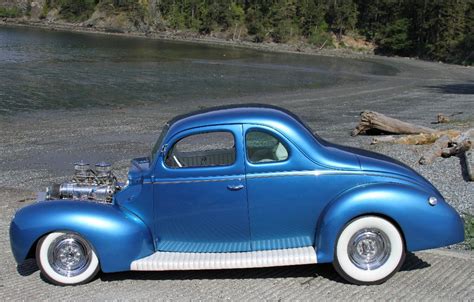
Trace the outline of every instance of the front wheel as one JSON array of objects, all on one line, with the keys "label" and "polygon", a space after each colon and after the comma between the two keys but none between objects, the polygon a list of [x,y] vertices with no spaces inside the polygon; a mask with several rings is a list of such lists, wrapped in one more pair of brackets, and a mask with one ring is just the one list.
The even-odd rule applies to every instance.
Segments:
[{"label": "front wheel", "polygon": [[96,254],[87,240],[74,233],[62,232],[55,232],[47,235],[40,239],[37,246],[36,253],[36,258],[38,266],[43,274],[50,282],[60,285],[74,285],[86,283],[92,279],[99,272],[99,262]]},{"label": "front wheel", "polygon": [[336,245],[334,265],[336,270],[343,278],[352,283],[363,285],[378,284],[383,283],[399,270],[404,261],[405,257],[404,241],[398,229],[391,223],[385,219],[375,216],[364,216],[351,221],[343,230],[339,236]]}]

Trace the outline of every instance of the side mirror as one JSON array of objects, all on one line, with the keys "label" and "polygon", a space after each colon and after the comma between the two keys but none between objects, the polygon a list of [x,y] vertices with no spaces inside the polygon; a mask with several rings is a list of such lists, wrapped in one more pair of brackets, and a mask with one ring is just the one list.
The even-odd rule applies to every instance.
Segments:
[{"label": "side mirror", "polygon": [[168,144],[164,144],[161,149],[160,151],[160,155],[164,155],[165,152],[168,146]]}]

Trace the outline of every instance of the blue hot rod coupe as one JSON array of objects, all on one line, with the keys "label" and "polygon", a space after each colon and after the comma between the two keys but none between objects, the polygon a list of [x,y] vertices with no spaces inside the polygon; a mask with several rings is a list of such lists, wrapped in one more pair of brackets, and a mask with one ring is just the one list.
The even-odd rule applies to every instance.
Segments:
[{"label": "blue hot rod coupe", "polygon": [[390,278],[403,264],[406,252],[450,245],[464,240],[462,219],[432,184],[406,165],[383,155],[329,143],[316,135],[295,115],[277,107],[261,105],[243,105],[214,108],[177,117],[166,124],[150,155],[132,160],[126,184],[118,183],[107,163],[99,163],[93,168],[82,162],[76,163],[74,178],[69,182],[51,185],[38,202],[20,209],[12,220],[10,230],[11,247],[17,263],[34,256],[42,273],[52,283],[63,285],[89,282],[98,271],[113,272],[132,270],[154,271],[246,268],[295,265],[332,262],[338,273],[348,281],[358,284],[379,284]]}]

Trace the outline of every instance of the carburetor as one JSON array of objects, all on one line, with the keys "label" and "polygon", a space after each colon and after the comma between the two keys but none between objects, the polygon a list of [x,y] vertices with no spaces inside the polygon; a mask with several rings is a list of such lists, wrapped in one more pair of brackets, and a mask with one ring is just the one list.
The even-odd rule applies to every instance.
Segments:
[{"label": "carburetor", "polygon": [[114,193],[120,189],[116,178],[112,172],[111,165],[105,162],[100,162],[95,165],[95,170],[91,169],[90,164],[81,161],[74,164],[74,175],[71,181],[66,182],[59,184],[54,184],[47,188],[46,195],[46,200],[60,199],[91,200],[105,202],[111,202]]}]

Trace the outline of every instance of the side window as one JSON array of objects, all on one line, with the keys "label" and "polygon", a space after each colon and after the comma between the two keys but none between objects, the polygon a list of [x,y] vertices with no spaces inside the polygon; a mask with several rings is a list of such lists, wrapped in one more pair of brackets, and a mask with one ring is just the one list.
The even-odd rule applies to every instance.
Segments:
[{"label": "side window", "polygon": [[288,151],[278,138],[266,132],[252,130],[246,133],[246,147],[248,160],[252,163],[258,163],[285,161],[288,157]]},{"label": "side window", "polygon": [[219,132],[210,132],[191,135],[183,138],[174,144],[174,145],[167,154],[165,158],[165,165],[172,168],[199,167],[224,166],[231,165],[235,162],[236,154],[234,137],[232,133],[223,131]]}]

